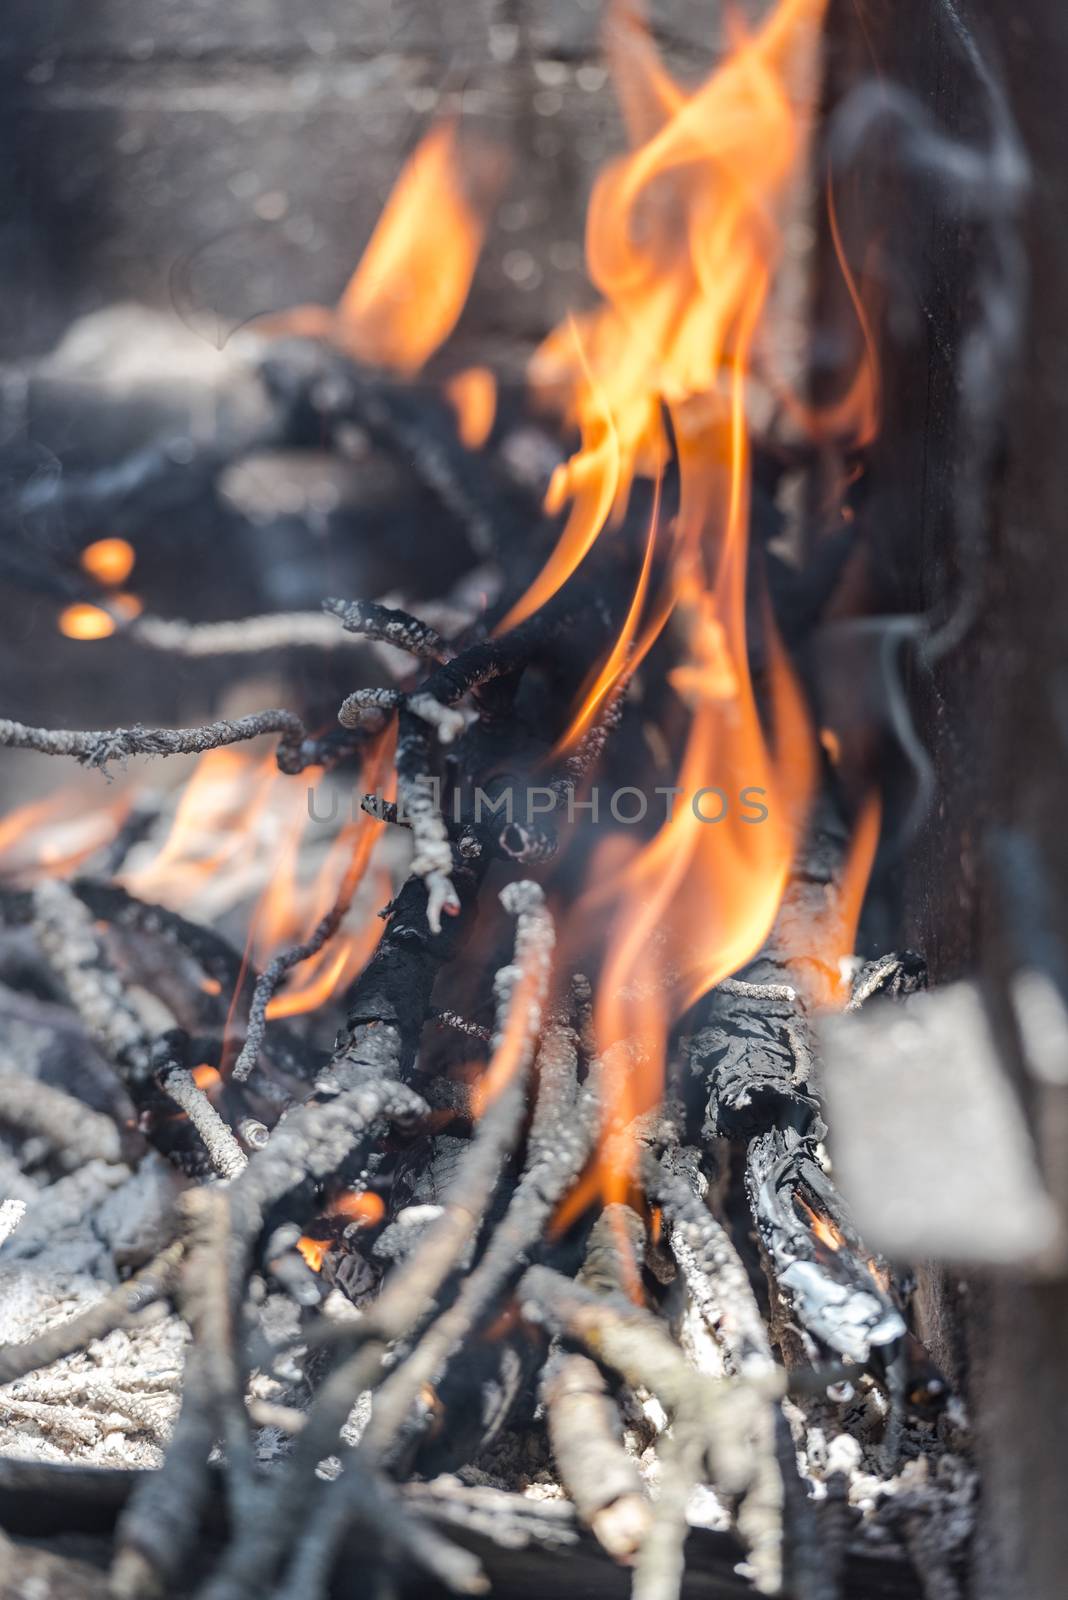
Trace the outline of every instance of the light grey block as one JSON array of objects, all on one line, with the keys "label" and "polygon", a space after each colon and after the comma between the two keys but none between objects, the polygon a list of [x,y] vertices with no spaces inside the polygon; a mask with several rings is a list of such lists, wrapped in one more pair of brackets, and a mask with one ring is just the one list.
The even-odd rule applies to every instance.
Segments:
[{"label": "light grey block", "polygon": [[896,1259],[934,1258],[962,1264],[1029,1265],[1050,1260],[1062,1244],[1058,1214],[1043,1185],[1021,1109],[998,1057],[980,995],[973,984],[960,983],[901,1002],[873,1002],[859,1013],[832,1018],[822,1028],[826,1095],[836,1179],[852,1207],[861,1233],[871,1245]]}]

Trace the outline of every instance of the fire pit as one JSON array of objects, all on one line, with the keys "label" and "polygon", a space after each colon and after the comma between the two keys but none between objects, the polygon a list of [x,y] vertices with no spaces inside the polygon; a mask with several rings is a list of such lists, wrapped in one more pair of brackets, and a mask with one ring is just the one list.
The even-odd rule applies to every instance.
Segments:
[{"label": "fire pit", "polygon": [[[203,228],[143,284],[143,218],[126,224],[133,300],[46,283],[39,320],[5,377],[0,1148],[0,1551],[12,1594],[223,1597],[458,1593],[855,1596],[961,1596],[1006,1510],[983,1477],[985,1388],[960,1352],[976,1328],[945,1268],[1054,1284],[1064,1267],[1058,1151],[1068,1030],[1056,962],[1016,949],[996,984],[918,869],[945,796],[963,811],[939,716],[984,615],[991,491],[1026,314],[1025,158],[994,58],[944,0],[930,26],[969,114],[938,122],[910,53],[819,0],[768,0],[722,28],[716,6],[608,2],[597,24],[505,8],[431,92],[412,78],[426,18],[360,16],[354,66],[329,26],[291,39],[269,5],[223,6],[218,36],[167,32],[130,58],[105,19],[72,34],[67,78],[32,21],[14,55],[28,119],[102,103],[93,48],[126,60],[120,153],[163,152],[168,205],[190,185],[178,144],[153,146],[144,96],[157,43],[161,86],[184,58],[181,94],[218,111],[217,67],[247,27],[243,95],[296,50],[308,128],[376,61],[394,76],[367,93],[378,164],[356,188],[367,223],[353,273],[296,272],[302,240],[340,240],[331,156],[304,211],[263,172],[316,186],[316,136],[248,153],[245,104],[216,164],[251,217]],[[906,573],[889,526],[916,493],[919,438],[944,445],[952,552]],[[920,195],[949,243],[943,343],[900,225]],[[922,373],[946,385],[934,423],[908,409]],[[1010,878],[1030,845],[1000,837]]]}]

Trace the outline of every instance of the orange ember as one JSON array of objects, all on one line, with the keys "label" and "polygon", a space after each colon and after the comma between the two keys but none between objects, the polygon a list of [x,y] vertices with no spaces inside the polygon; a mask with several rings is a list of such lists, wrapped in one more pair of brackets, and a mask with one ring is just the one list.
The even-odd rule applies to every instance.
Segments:
[{"label": "orange ember", "polygon": [[346,1216],[365,1226],[372,1226],[383,1220],[385,1213],[385,1204],[381,1197],[373,1191],[364,1191],[359,1193],[344,1192],[333,1201],[329,1209],[329,1214]]},{"label": "orange ember", "polygon": [[303,1235],[297,1240],[296,1247],[308,1266],[315,1272],[320,1272],[325,1255],[330,1247],[330,1240],[320,1240]]},{"label": "orange ember", "polygon": [[112,616],[103,608],[87,603],[76,603],[64,608],[59,617],[58,625],[60,632],[68,638],[85,641],[105,638],[114,633],[116,624]]},{"label": "orange ember", "polygon": [[136,557],[133,547],[125,539],[114,537],[97,540],[83,549],[79,559],[82,568],[99,582],[110,587],[117,587],[123,584],[129,576],[134,566]]}]

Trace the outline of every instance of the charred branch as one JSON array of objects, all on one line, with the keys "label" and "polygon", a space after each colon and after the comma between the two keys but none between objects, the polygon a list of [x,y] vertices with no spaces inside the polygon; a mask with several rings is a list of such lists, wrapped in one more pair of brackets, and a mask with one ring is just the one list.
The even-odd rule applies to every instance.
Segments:
[{"label": "charred branch", "polygon": [[35,728],[7,719],[0,719],[0,745],[35,750],[45,754],[71,757],[83,765],[105,771],[109,763],[140,755],[161,757],[201,753],[276,732],[281,735],[276,753],[280,771],[291,775],[301,772],[306,764],[304,753],[305,730],[299,717],[290,710],[269,710],[231,721],[222,720],[192,729],[147,729],[139,727],[89,732]]},{"label": "charred branch", "polygon": [[247,1157],[228,1126],[219,1115],[204,1092],[200,1089],[189,1071],[183,1067],[172,1066],[160,1072],[161,1083],[166,1093],[186,1115],[201,1137],[213,1165],[221,1178],[228,1180],[234,1178],[247,1167]]},{"label": "charred branch", "polygon": [[388,644],[417,658],[438,662],[445,660],[450,652],[445,642],[433,627],[406,612],[376,602],[359,600],[350,602],[331,598],[323,603],[324,611],[338,618],[343,629],[351,634]]}]

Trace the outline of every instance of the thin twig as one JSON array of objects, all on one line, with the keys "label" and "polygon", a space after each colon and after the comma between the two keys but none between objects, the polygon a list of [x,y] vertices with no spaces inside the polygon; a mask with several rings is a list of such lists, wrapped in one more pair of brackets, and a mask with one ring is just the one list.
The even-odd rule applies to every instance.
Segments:
[{"label": "thin twig", "polygon": [[359,600],[348,602],[338,599],[329,599],[323,602],[323,610],[337,617],[346,632],[388,644],[418,658],[440,662],[446,660],[450,653],[444,641],[434,628],[406,612],[377,602]]},{"label": "thin twig", "polygon": [[137,618],[126,630],[127,635],[158,650],[198,658],[226,655],[256,654],[291,648],[331,649],[348,645],[329,618],[318,612],[293,612],[261,615],[221,622],[193,623],[183,619],[169,619],[148,615]]},{"label": "thin twig", "polygon": [[279,769],[286,774],[296,774],[304,769],[302,746],[306,736],[302,721],[294,712],[279,709],[260,712],[234,720],[221,720],[198,727],[183,729],[148,729],[138,726],[101,731],[51,730],[31,727],[9,719],[0,719],[0,746],[33,749],[45,754],[74,757],[81,765],[104,770],[111,761],[121,761],[137,755],[168,756],[199,753],[274,733],[281,734],[276,752]]},{"label": "thin twig", "polygon": [[213,1165],[222,1178],[230,1181],[246,1168],[248,1159],[229,1128],[196,1083],[191,1072],[184,1068],[173,1066],[162,1071],[160,1075],[162,1086],[167,1094],[185,1113],[203,1140]]}]

